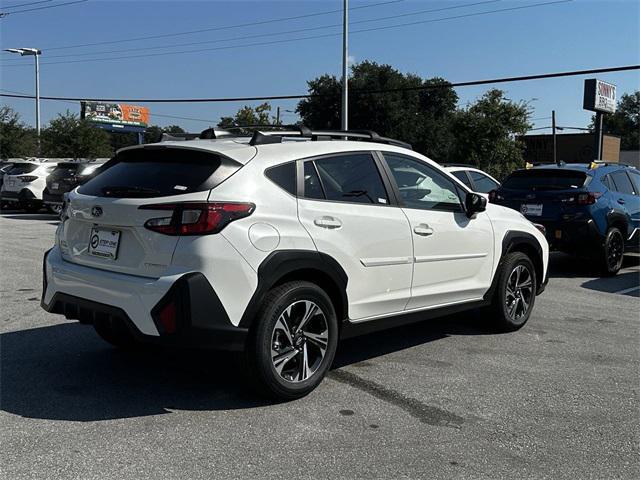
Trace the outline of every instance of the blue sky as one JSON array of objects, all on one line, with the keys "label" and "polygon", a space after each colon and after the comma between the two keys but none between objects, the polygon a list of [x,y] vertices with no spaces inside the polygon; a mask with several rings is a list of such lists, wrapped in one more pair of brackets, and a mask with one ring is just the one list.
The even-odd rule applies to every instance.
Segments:
[{"label": "blue sky", "polygon": [[[337,13],[273,23],[169,37],[68,49],[59,47],[228,26],[340,9],[342,0],[252,1],[120,1],[92,0],[83,3],[12,15],[0,19],[0,41],[3,47],[36,47],[42,49],[41,95],[84,97],[223,97],[306,93],[306,81],[324,73],[339,75],[341,64],[340,26],[341,14]],[[425,77],[440,76],[451,82],[640,63],[640,3],[636,0],[575,0],[563,3],[355,34],[350,35],[350,56],[356,61],[371,60]],[[352,24],[351,31],[536,4],[551,0],[503,0],[463,7],[483,0],[407,0],[350,11],[350,21],[357,22],[395,15],[410,14],[400,18]],[[583,77],[501,84],[510,99],[530,101],[536,126],[548,126],[551,109],[556,109],[559,125],[584,126],[589,122],[590,114],[582,109]],[[191,131],[199,131],[236,111],[243,104],[151,104],[152,122],[161,125],[178,124]],[[28,59],[4,53],[0,58],[0,89],[17,92],[33,92],[33,69]],[[597,76],[618,86],[618,95],[640,88],[640,73],[636,71]],[[204,49],[330,34],[335,36],[267,45],[157,56],[149,53]],[[43,123],[65,109],[79,112],[79,105],[47,101],[42,103]],[[33,101],[5,99],[1,102],[17,109],[27,123],[34,123]],[[461,104],[472,102],[490,86],[458,88]],[[105,54],[101,52],[213,41],[205,44]],[[12,11],[8,7],[36,0],[2,0],[0,11]],[[247,39],[242,37],[314,28],[314,30]],[[202,119],[206,121],[188,121],[156,116],[153,113]],[[92,62],[86,59],[138,55],[134,58]],[[274,102],[284,110],[294,110],[296,101]],[[361,7],[385,0],[351,1],[351,7]],[[449,8],[449,10],[420,14],[412,12]],[[30,6],[35,7],[67,1],[57,0]],[[294,121],[296,116],[287,112],[284,121]]]}]

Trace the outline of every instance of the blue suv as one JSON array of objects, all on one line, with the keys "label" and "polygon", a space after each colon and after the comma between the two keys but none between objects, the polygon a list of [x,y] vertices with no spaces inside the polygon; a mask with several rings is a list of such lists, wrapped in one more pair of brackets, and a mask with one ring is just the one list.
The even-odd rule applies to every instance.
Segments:
[{"label": "blue suv", "polygon": [[640,173],[633,167],[612,163],[594,163],[588,164],[547,164],[512,172],[498,189],[491,192],[489,196],[491,202],[518,210],[531,221],[545,227],[547,240],[552,249],[591,258],[597,261],[604,275],[614,275],[620,270],[625,249],[637,249],[640,241]]}]

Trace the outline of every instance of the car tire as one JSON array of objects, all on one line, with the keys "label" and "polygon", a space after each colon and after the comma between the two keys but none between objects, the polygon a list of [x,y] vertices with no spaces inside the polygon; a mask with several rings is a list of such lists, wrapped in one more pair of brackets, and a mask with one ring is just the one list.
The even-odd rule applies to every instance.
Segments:
[{"label": "car tire", "polygon": [[624,257],[624,237],[620,229],[611,226],[608,230],[603,243],[600,262],[601,264],[601,272],[603,276],[615,276],[619,271],[621,269]]},{"label": "car tire", "polygon": [[99,336],[108,343],[116,347],[123,349],[130,349],[137,345],[135,339],[125,324],[121,321],[115,320],[111,318],[104,318],[102,319],[96,319],[93,323],[94,329]]},{"label": "car tire", "polygon": [[528,320],[534,307],[537,288],[537,280],[534,266],[529,257],[521,252],[512,252],[505,256],[497,273],[497,283],[490,309],[495,327],[501,331],[508,332],[520,329]]},{"label": "car tire", "polygon": [[330,368],[334,358],[339,334],[336,314],[332,303],[326,292],[313,283],[302,281],[293,281],[274,288],[267,295],[251,329],[245,352],[245,361],[251,381],[258,391],[267,396],[281,400],[291,400],[305,396],[318,386]]},{"label": "car tire", "polygon": [[62,210],[62,205],[59,205],[55,204],[53,205],[47,205],[47,210],[51,213],[59,216],[61,214]]}]

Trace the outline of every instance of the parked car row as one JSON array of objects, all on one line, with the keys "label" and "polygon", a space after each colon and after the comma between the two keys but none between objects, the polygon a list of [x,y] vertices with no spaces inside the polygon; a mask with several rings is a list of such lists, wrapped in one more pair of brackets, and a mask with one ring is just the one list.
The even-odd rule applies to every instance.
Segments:
[{"label": "parked car row", "polygon": [[105,163],[106,159],[99,159],[91,162],[41,162],[36,160],[4,163],[0,169],[2,173],[0,195],[2,204],[31,212],[39,211],[44,206],[54,213],[59,213],[62,207],[63,195],[90,178],[97,173],[99,167]]}]

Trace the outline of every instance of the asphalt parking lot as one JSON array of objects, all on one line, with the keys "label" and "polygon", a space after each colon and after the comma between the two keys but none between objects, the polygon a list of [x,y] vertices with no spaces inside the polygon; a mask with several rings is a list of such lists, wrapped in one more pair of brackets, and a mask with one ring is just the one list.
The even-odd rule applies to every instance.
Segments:
[{"label": "asphalt parking lot", "polygon": [[0,440],[2,476],[8,479],[107,479],[316,478],[365,479],[428,478],[581,479],[640,478],[639,394],[640,336],[640,257],[630,255],[617,278],[594,278],[589,263],[554,254],[551,263],[551,279],[546,292],[538,299],[532,318],[521,331],[497,335],[483,327],[482,314],[463,314],[342,342],[332,372],[317,390],[302,400],[274,405],[253,396],[227,357],[205,352],[147,351],[134,354],[117,351],[99,339],[90,328],[40,310],[42,253],[52,244],[57,217],[43,214],[31,215],[4,211],[0,216],[2,313],[0,317]]}]

